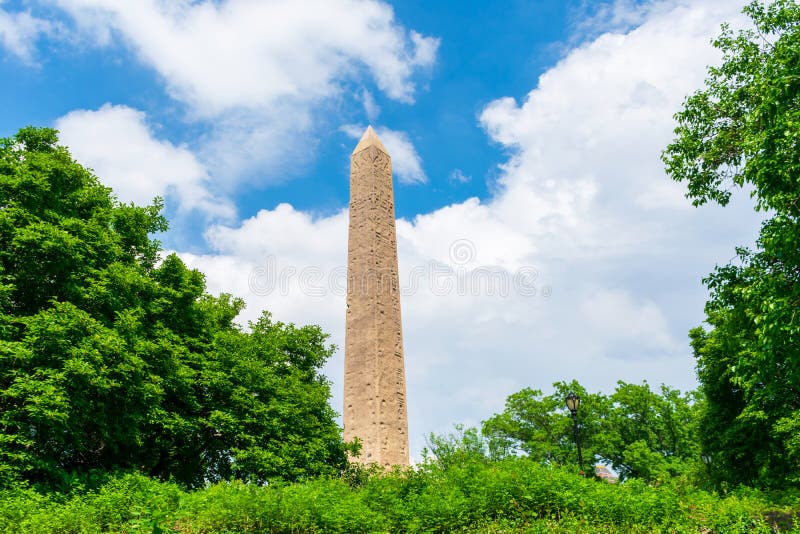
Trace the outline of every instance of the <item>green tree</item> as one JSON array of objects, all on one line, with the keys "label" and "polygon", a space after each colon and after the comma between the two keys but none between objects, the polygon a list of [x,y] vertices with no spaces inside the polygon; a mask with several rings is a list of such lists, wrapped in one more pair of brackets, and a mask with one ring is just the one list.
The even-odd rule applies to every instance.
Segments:
[{"label": "green tree", "polygon": [[21,479],[53,487],[73,478],[116,469],[133,469],[192,485],[233,476],[260,481],[276,477],[291,479],[337,471],[346,465],[346,449],[328,401],[331,390],[319,370],[332,351],[319,327],[299,327],[273,322],[267,313],[246,332],[233,322],[244,305],[240,299],[206,294],[203,274],[187,268],[175,254],[160,258],[160,244],[149,236],[167,228],[160,199],[148,207],[120,204],[93,174],[74,161],[66,149],[59,146],[55,130],[27,127],[12,138],[0,140],[0,477],[5,481]]},{"label": "green tree", "polygon": [[736,262],[718,268],[705,281],[711,293],[705,310],[708,327],[694,329],[690,335],[697,360],[698,374],[707,401],[701,432],[703,447],[712,475],[718,483],[773,485],[800,484],[800,353],[800,129],[800,6],[792,0],[777,0],[771,3],[753,2],[743,10],[753,22],[751,28],[735,32],[726,26],[714,45],[723,52],[722,65],[710,68],[705,87],[688,98],[677,116],[676,138],[662,154],[669,175],[688,186],[688,196],[696,206],[710,201],[725,205],[736,186],[750,191],[757,209],[767,213],[754,251],[738,247]]},{"label": "green tree", "polygon": [[602,432],[609,405],[607,397],[598,393],[590,394],[575,380],[569,383],[561,382],[553,384],[555,391],[545,397],[540,390],[526,388],[508,397],[503,412],[492,417],[483,423],[482,432],[488,437],[490,449],[497,458],[522,452],[533,459],[546,464],[563,465],[577,465],[577,451],[574,440],[572,417],[565,404],[565,398],[570,391],[575,392],[582,400],[577,414],[584,469],[590,470],[602,453],[598,448],[598,437]]},{"label": "green tree", "polygon": [[427,445],[422,452],[423,464],[429,464],[433,463],[444,468],[461,465],[471,462],[477,461],[485,463],[493,458],[488,441],[478,428],[472,427],[466,427],[461,424],[456,424],[453,432],[442,435],[430,434],[426,440]]},{"label": "green tree", "polygon": [[541,391],[526,388],[508,397],[505,410],[484,422],[482,430],[488,442],[488,448],[497,458],[522,452],[538,462],[556,465],[576,465],[577,453],[574,443],[572,418],[564,403],[567,392],[574,391],[582,400],[578,411],[579,437],[586,469],[590,471],[596,461],[612,466],[622,478],[641,478],[649,481],[688,473],[696,466],[700,456],[697,440],[697,413],[701,405],[693,394],[684,394],[662,385],[660,394],[652,391],[646,383],[639,385],[620,382],[612,395],[590,394],[577,382],[556,382],[554,393],[544,397]]},{"label": "green tree", "polygon": [[700,452],[697,443],[697,413],[701,404],[693,393],[685,394],[662,384],[660,394],[651,390],[646,382],[640,385],[627,383],[620,381],[609,399],[611,405],[604,423],[603,431],[598,438],[601,459],[612,465],[622,478],[641,478],[647,480],[663,479],[687,473],[696,466],[700,458]]}]

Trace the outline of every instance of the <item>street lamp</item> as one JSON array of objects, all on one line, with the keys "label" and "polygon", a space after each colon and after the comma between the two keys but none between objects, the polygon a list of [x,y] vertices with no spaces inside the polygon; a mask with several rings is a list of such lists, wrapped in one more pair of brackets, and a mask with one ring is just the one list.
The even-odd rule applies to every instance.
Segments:
[{"label": "street lamp", "polygon": [[580,405],[580,398],[573,392],[569,392],[565,399],[565,403],[571,414],[573,421],[574,438],[577,449],[579,470],[583,471],[582,462],[582,457],[578,433],[577,412]]}]

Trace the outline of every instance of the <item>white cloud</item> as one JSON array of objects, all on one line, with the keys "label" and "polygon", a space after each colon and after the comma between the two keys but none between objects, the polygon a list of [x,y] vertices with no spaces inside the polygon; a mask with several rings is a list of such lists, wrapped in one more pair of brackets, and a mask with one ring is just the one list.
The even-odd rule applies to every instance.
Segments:
[{"label": "white cloud", "polygon": [[[527,385],[547,389],[554,380],[577,378],[589,388],[610,390],[617,380],[663,382],[682,388],[694,387],[693,364],[685,332],[701,321],[705,292],[699,280],[718,263],[728,261],[735,245],[753,240],[759,220],[742,194],[728,207],[689,208],[680,186],[669,183],[658,156],[672,135],[672,117],[686,94],[701,86],[707,65],[719,59],[708,43],[723,21],[736,17],[736,6],[712,0],[685,5],[678,0],[648,7],[639,26],[625,33],[606,33],[574,50],[544,74],[522,103],[503,97],[489,104],[479,118],[491,139],[514,153],[501,167],[498,190],[490,200],[470,199],[397,223],[401,286],[418,283],[402,298],[412,449],[419,451],[426,431],[444,432],[453,422],[475,423],[501,409],[505,396]],[[250,307],[244,317],[255,317],[262,307],[289,321],[320,323],[342,347],[344,327],[344,300],[331,282],[345,265],[347,213],[316,219],[283,205],[247,220],[239,227],[214,227],[207,234],[216,254],[183,257],[206,273],[211,289],[231,291],[247,298]],[[490,272],[511,283],[509,292],[489,291],[475,278]],[[327,368],[335,384],[335,406],[341,406],[341,350]],[[274,257],[273,275],[287,284],[263,284],[269,258]],[[378,131],[396,162],[397,155],[384,132]],[[364,129],[351,126],[343,129],[356,138]],[[253,292],[247,282],[258,282]]]},{"label": "white cloud", "polygon": [[59,5],[85,24],[118,32],[166,81],[175,97],[192,105],[198,115],[215,116],[223,111],[244,107],[272,106],[286,98],[304,101],[329,96],[341,78],[355,76],[357,68],[366,67],[389,98],[411,102],[415,88],[411,78],[415,67],[431,65],[435,57],[437,40],[413,32],[409,35],[395,22],[392,8],[385,3],[369,0],[314,0],[300,4],[288,1],[255,2],[243,0],[230,0],[219,3],[160,2],[153,0],[122,2],[111,0],[56,0]]},{"label": "white cloud", "polygon": [[[313,219],[310,215],[296,210],[288,204],[280,204],[273,210],[261,210],[253,217],[244,221],[240,227],[234,229],[226,226],[212,226],[206,233],[207,242],[217,251],[226,254],[246,255],[248,260],[261,260],[271,255],[278,256],[284,260],[298,263],[315,256],[321,261],[332,260],[327,266],[333,263],[342,264],[346,259],[346,250],[342,250],[339,245],[347,225],[346,211],[330,217]],[[296,240],[297,235],[307,236],[301,241]],[[264,231],[271,237],[267,240],[263,239]]]},{"label": "white cloud", "polygon": [[676,342],[671,336],[667,319],[658,305],[650,300],[640,303],[635,302],[632,296],[622,291],[601,289],[594,294],[588,295],[581,304],[580,311],[587,326],[592,332],[592,337],[605,337],[607,344],[606,348],[610,351],[619,351],[618,355],[610,352],[606,356],[628,359],[641,357],[646,354],[626,354],[629,346],[633,345],[638,347],[643,351],[663,351],[678,348]]},{"label": "white cloud", "polygon": [[174,145],[170,142],[156,139],[146,123],[144,113],[128,107],[106,104],[97,110],[81,110],[73,111],[57,120],[55,126],[60,132],[60,141],[69,148],[75,158],[93,169],[104,184],[110,186],[121,201],[147,205],[156,196],[168,197],[177,201],[180,210],[198,210],[209,215],[232,217],[235,211],[230,202],[214,196],[209,190],[209,177],[204,167],[186,147]]},{"label": "white cloud", "polygon": [[234,190],[244,184],[273,184],[285,182],[302,174],[307,164],[311,163],[317,141],[310,132],[313,119],[310,112],[305,108],[287,105],[283,110],[267,116],[245,110],[227,113],[214,122],[209,131],[202,135],[194,152],[211,174],[219,179],[222,186],[229,190]]},{"label": "white cloud", "polygon": [[0,44],[24,62],[30,64],[34,64],[34,53],[36,49],[36,43],[40,35],[50,33],[53,29],[53,23],[34,17],[28,12],[22,12],[12,13],[0,8]]},{"label": "white cloud", "polygon": [[409,184],[416,183],[423,183],[427,182],[427,177],[424,172],[422,166],[422,161],[407,133],[400,131],[391,130],[387,128],[378,128],[377,132],[382,141],[391,155],[394,173],[400,182]]},{"label": "white cloud", "polygon": [[[385,127],[376,127],[375,131],[391,155],[393,173],[402,184],[427,183],[427,177],[423,169],[422,160],[407,133],[390,129]],[[367,128],[361,125],[349,124],[341,126],[340,130],[353,139],[359,139]]]},{"label": "white cloud", "polygon": [[[311,0],[298,3],[290,0],[227,0],[220,2],[164,2],[156,0],[121,2],[114,0],[50,0],[72,15],[77,27],[99,45],[118,39],[133,49],[143,63],[153,68],[162,78],[171,97],[187,105],[190,119],[206,124],[212,129],[197,152],[217,175],[268,182],[285,179],[287,163],[295,167],[299,153],[292,148],[314,142],[313,118],[330,99],[341,95],[348,83],[365,84],[370,78],[385,95],[394,100],[412,103],[416,89],[415,74],[434,63],[439,40],[407,30],[396,21],[391,6],[379,0]],[[365,102],[368,114],[377,114],[377,107]]]}]

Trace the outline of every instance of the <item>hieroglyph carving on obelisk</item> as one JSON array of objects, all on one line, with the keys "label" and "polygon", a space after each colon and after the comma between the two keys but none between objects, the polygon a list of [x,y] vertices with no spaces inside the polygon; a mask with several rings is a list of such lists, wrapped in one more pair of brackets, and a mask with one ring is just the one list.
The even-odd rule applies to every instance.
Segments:
[{"label": "hieroglyph carving on obelisk", "polygon": [[362,449],[359,461],[365,464],[376,463],[382,466],[408,465],[409,461],[404,355],[403,351],[393,188],[390,156],[372,128],[368,127],[351,156],[346,327],[344,391],[344,438],[349,441],[356,437],[362,442]]}]

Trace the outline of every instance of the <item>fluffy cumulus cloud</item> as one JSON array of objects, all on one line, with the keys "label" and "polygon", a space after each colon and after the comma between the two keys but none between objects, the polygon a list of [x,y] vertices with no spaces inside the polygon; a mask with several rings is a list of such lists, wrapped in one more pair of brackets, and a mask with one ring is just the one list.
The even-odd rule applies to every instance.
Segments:
[{"label": "fluffy cumulus cloud", "polygon": [[150,203],[156,195],[175,201],[180,211],[197,210],[211,216],[230,218],[236,213],[230,202],[216,197],[209,189],[209,176],[205,168],[186,147],[176,146],[169,142],[156,139],[146,123],[144,113],[125,106],[114,106],[107,104],[96,110],[79,110],[71,112],[56,121],[55,126],[60,132],[60,141],[68,147],[75,158],[93,169],[123,202],[134,202],[142,205]]},{"label": "fluffy cumulus cloud", "polygon": [[[187,106],[190,118],[213,125],[201,153],[209,153],[214,172],[234,177],[246,175],[248,170],[273,166],[297,155],[286,149],[311,137],[309,116],[328,99],[342,93],[345,83],[371,80],[389,98],[411,104],[415,91],[414,73],[433,64],[439,40],[406,30],[396,21],[391,6],[378,0],[311,0],[300,3],[289,0],[264,1],[228,0],[221,2],[166,2],[155,0],[121,2],[114,0],[51,0],[74,18],[77,27],[99,44],[120,40],[134,50],[143,63],[152,67],[163,80],[170,95]],[[245,157],[230,162],[213,156],[230,153],[234,149]]]},{"label": "fluffy cumulus cloud", "polygon": [[224,111],[241,107],[270,107],[285,99],[310,100],[331,95],[342,75],[363,67],[374,77],[378,85],[390,98],[411,102],[415,88],[411,76],[415,67],[431,65],[439,42],[412,31],[408,35],[396,22],[390,5],[372,0],[313,0],[302,4],[285,0],[262,2],[231,0],[220,2],[163,2],[156,0],[121,2],[114,0],[54,0],[58,5],[72,14],[81,25],[108,39],[109,31],[122,37],[135,49],[143,61],[153,67],[164,78],[175,97],[190,104],[198,115],[217,115]]},{"label": "fluffy cumulus cloud", "polygon": [[[758,224],[747,199],[738,198],[727,208],[690,208],[679,187],[665,177],[658,155],[672,136],[672,117],[685,95],[702,84],[706,66],[719,59],[708,43],[723,21],[737,18],[736,6],[726,1],[698,1],[688,5],[678,0],[646,4],[632,28],[606,32],[574,49],[544,75],[522,101],[501,97],[485,107],[479,119],[490,139],[512,153],[501,167],[497,192],[488,200],[470,199],[397,223],[412,446],[418,452],[428,431],[445,431],[452,422],[476,423],[502,407],[505,396],[527,385],[546,389],[555,380],[576,378],[592,389],[611,389],[617,379],[694,387],[693,364],[685,332],[701,321],[705,292],[699,280],[715,265],[733,256],[732,245],[753,239]],[[317,219],[283,204],[236,225],[212,227],[206,235],[216,252],[203,256],[183,254],[189,263],[206,271],[211,289],[244,295],[250,305],[242,319],[253,318],[264,308],[287,320],[318,323],[333,334],[333,342],[343,346],[347,212]],[[327,368],[336,385],[334,406],[341,406],[341,350]],[[381,134],[397,165],[398,157],[385,132]]]},{"label": "fluffy cumulus cloud", "polygon": [[35,45],[40,35],[52,32],[54,28],[53,23],[33,16],[28,12],[9,12],[1,7],[4,2],[0,1],[0,45],[25,63],[34,64]]}]

